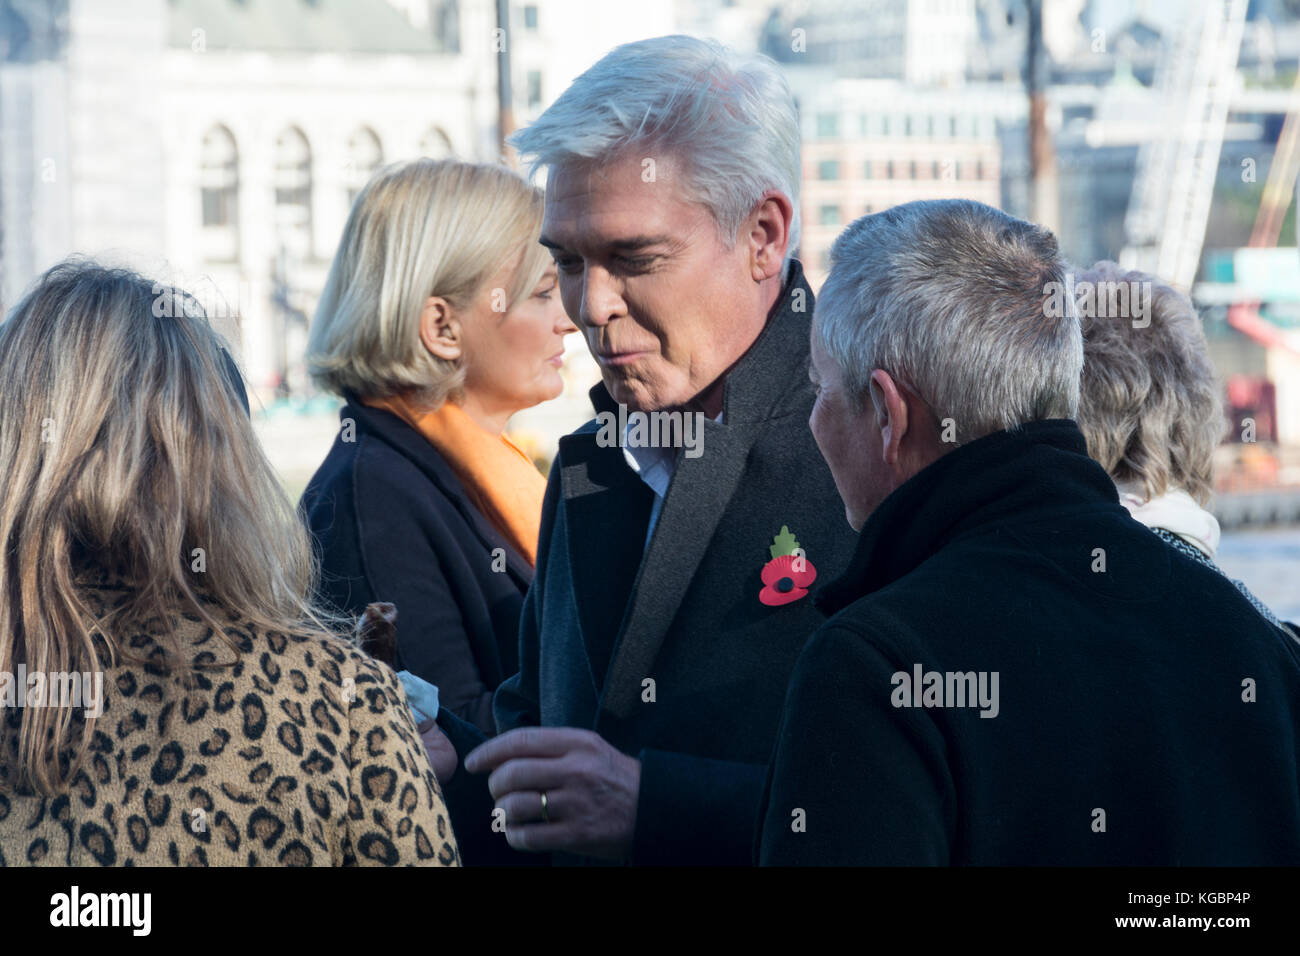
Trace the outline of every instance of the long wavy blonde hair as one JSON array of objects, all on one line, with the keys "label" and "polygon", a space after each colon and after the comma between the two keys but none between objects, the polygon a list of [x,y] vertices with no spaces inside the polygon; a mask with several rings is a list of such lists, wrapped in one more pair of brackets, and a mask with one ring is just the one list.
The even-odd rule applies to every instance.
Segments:
[{"label": "long wavy blonde hair", "polygon": [[[0,328],[0,585],[0,672],[94,672],[133,659],[126,644],[132,633],[147,632],[153,642],[149,662],[187,679],[196,667],[176,630],[182,616],[201,621],[232,649],[228,665],[238,658],[231,619],[269,630],[329,631],[337,625],[311,603],[317,570],[309,535],[258,444],[221,341],[192,297],[129,272],[82,261],[68,261],[46,272]],[[94,732],[95,718],[66,707],[24,708],[16,737],[0,749],[0,784],[54,794],[65,790],[75,776]],[[86,581],[119,581],[128,595],[102,617],[83,600]]]}]

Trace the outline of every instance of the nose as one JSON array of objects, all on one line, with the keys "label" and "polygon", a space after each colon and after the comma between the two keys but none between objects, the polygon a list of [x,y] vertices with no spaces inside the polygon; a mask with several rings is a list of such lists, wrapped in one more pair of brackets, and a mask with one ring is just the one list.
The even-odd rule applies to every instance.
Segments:
[{"label": "nose", "polygon": [[622,313],[624,306],[615,281],[608,271],[597,265],[588,265],[584,272],[582,295],[579,316],[580,323],[588,327],[601,327]]},{"label": "nose", "polygon": [[562,302],[555,301],[554,329],[555,333],[562,337],[572,332],[578,331],[577,327],[569,316]]},{"label": "nose", "polygon": [[566,315],[563,315],[562,321],[558,327],[557,332],[561,337],[578,331],[578,327]]}]

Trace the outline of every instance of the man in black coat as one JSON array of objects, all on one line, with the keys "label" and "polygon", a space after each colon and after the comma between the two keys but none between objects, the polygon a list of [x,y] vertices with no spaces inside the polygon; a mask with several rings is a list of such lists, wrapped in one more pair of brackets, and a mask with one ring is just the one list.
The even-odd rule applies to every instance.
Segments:
[{"label": "man in black coat", "polygon": [[[621,47],[583,76],[518,141],[550,169],[542,240],[555,255],[563,301],[602,368],[603,383],[591,391],[598,418],[561,441],[546,495],[535,576],[521,615],[519,671],[496,694],[498,737],[465,756],[483,737],[443,713],[438,722],[464,758],[461,770],[441,777],[467,863],[499,860],[508,848],[560,854],[559,861],[701,864],[749,864],[763,781],[791,665],[821,616],[811,604],[810,587],[847,561],[854,537],[806,425],[813,398],[808,378],[808,340],[813,299],[799,262],[789,257],[797,235],[798,137],[794,105],[777,69],[766,61],[746,65],[713,44],[678,36]],[[645,412],[683,417],[678,447],[647,445]],[[602,136],[615,145],[596,160],[566,152],[566,143]],[[739,171],[720,184],[706,177],[720,162]],[[750,104],[734,114],[718,107],[737,102]],[[700,110],[694,130],[678,121]]]},{"label": "man in black coat", "polygon": [[974,202],[912,203],[857,221],[837,241],[817,309],[811,355],[821,394],[811,424],[861,539],[850,570],[819,601],[832,618],[811,638],[795,669],[770,775],[757,854],[763,864],[1223,865],[1300,863],[1300,653],[1225,577],[1173,550],[1128,514],[1074,422],[1082,355],[1078,321],[1071,308],[1053,306],[1064,274],[1051,234]]}]

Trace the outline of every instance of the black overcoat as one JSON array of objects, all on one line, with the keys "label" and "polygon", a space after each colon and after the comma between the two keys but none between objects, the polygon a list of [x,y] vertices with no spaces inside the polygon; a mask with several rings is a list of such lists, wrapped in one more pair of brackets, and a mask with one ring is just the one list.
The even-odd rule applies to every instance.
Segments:
[{"label": "black overcoat", "polygon": [[[749,864],[763,781],[791,668],[807,638],[823,619],[809,595],[779,606],[762,602],[762,572],[784,527],[797,541],[818,582],[830,579],[848,562],[856,536],[807,424],[815,397],[808,375],[812,295],[797,259],[762,333],[725,378],[722,423],[705,420],[701,455],[678,454],[676,470],[648,547],[644,539],[652,493],[625,462],[623,449],[601,442],[598,419],[561,439],[544,503],[537,572],[520,617],[520,671],[504,683],[495,697],[498,730],[537,724],[591,729],[642,763],[633,864]],[[483,781],[460,770],[446,787],[458,839],[468,864],[490,860],[505,838],[491,830],[492,803]],[[439,718],[461,755],[476,742],[474,736]],[[591,392],[597,411],[617,411],[602,384]]]},{"label": "black overcoat", "polygon": [[821,597],[832,618],[813,636],[794,671],[768,792],[759,855],[764,864],[1187,865],[1300,864],[1300,654],[1295,641],[1267,622],[1225,576],[1181,554],[1127,514],[1105,470],[1088,457],[1084,437],[1073,422],[1058,419],[995,433],[952,451],[894,491],[867,520],[851,570]]},{"label": "black overcoat", "polygon": [[351,396],[340,412],[341,428],[329,453],[306,489],[300,506],[321,550],[321,597],[345,613],[356,616],[371,602],[391,602],[397,607],[397,665],[439,686],[441,704],[455,715],[483,729],[492,730],[492,695],[502,681],[517,670],[518,619],[533,569],[472,503],[462,484],[442,455],[408,423],[387,411],[366,406]]}]

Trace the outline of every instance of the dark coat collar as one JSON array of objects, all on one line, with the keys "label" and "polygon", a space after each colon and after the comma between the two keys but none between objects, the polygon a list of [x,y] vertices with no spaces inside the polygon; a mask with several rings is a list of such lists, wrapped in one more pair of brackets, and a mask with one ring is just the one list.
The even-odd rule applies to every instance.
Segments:
[{"label": "dark coat collar", "polygon": [[[810,330],[814,298],[800,261],[792,258],[789,265],[789,273],[781,293],[769,312],[765,326],[753,344],[725,374],[723,389],[723,422],[728,425],[757,423],[782,413],[787,403],[807,387]],[[618,406],[601,381],[588,391],[595,411],[617,413]]]},{"label": "dark coat collar", "polygon": [[385,443],[408,459],[423,472],[440,492],[462,515],[488,548],[502,547],[505,551],[508,567],[526,583],[532,580],[533,570],[527,561],[473,504],[458,476],[440,452],[411,425],[389,411],[364,405],[354,393],[344,392],[346,403],[340,411],[340,420],[354,419],[359,434],[368,434]]},{"label": "dark coat collar", "polygon": [[[645,489],[616,443],[601,447],[594,422],[560,440],[559,468],[568,524],[568,553],[581,629],[593,657],[598,628],[616,626],[618,635],[602,689],[600,708],[624,720],[640,707],[641,678],[651,670],[679,605],[692,583],[722,517],[746,471],[751,447],[767,431],[769,421],[798,412],[806,415],[811,395],[808,371],[813,295],[799,262],[793,259],[786,283],[754,345],[729,369],[723,388],[723,422],[704,421],[703,454],[697,458],[678,456],[677,468],[651,540],[645,548],[642,529],[631,533],[628,521]],[[636,568],[636,576],[625,604],[621,592],[612,613],[622,623],[608,621],[606,566],[612,564]],[[617,414],[617,405],[601,383],[590,391],[596,411]]]},{"label": "dark coat collar", "polygon": [[1065,509],[1112,504],[1119,508],[1116,488],[1106,472],[1087,455],[1086,441],[1073,420],[1053,420],[1030,423],[980,438],[952,451],[918,473],[890,494],[867,519],[848,570],[819,594],[816,603],[828,616],[909,573],[954,538],[979,527],[1061,513]]}]

